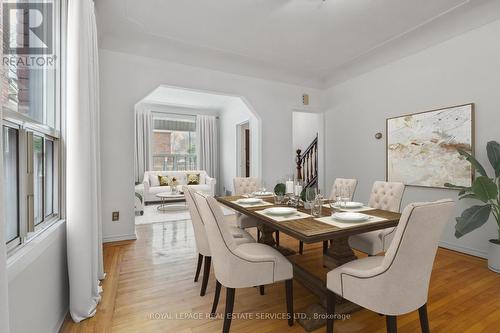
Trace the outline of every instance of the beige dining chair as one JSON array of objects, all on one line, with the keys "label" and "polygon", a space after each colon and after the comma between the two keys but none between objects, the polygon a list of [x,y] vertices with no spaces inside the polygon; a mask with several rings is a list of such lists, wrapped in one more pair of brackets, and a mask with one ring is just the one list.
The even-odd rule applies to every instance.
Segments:
[{"label": "beige dining chair", "polygon": [[[390,182],[376,181],[373,186],[368,205],[373,208],[395,212],[399,212],[405,188],[405,184],[398,182]],[[349,237],[349,245],[356,250],[366,253],[369,255],[375,255],[387,250],[391,243],[394,234],[395,228],[387,228],[385,229],[373,231]]]},{"label": "beige dining chair", "polygon": [[[202,264],[204,260],[204,270],[200,296],[204,296],[205,295],[210,273],[211,261],[211,252],[207,237],[204,223],[199,211],[197,204],[194,199],[194,190],[187,186],[183,186],[183,190],[188,208],[190,214],[194,232],[195,240],[198,252],[198,261],[194,281],[197,282],[200,274]],[[235,227],[227,227],[236,244],[249,243],[255,242],[254,238],[246,231]]]},{"label": "beige dining chair", "polygon": [[[247,195],[260,190],[261,186],[261,182],[260,178],[254,177],[235,177],[233,180],[234,191],[234,195],[240,196]],[[250,216],[236,212],[237,224],[238,227],[243,229],[250,228],[259,226],[258,220]],[[279,231],[275,231],[276,244],[279,246]],[[257,241],[260,239],[260,231],[257,227]]]},{"label": "beige dining chair", "polygon": [[[331,200],[335,200],[336,198],[336,190],[339,186],[343,186],[348,188],[349,190],[349,200],[352,201],[354,196],[355,191],[358,183],[357,179],[336,178],[332,186],[332,187],[329,199]],[[302,241],[299,241],[299,253],[303,255],[303,247],[304,245]],[[327,249],[328,245],[328,241],[324,241],[323,244],[323,251],[324,253]]]},{"label": "beige dining chair", "polygon": [[336,178],[332,186],[329,199],[331,200],[335,200],[337,195],[336,190],[340,186],[348,188],[349,200],[352,201],[354,196],[355,191],[358,183],[357,179]]},{"label": "beige dining chair", "polygon": [[446,224],[450,221],[455,205],[454,201],[449,199],[428,203],[414,203],[407,206],[404,210],[395,231],[394,239],[384,256],[373,256],[352,261],[331,271],[327,275],[327,333],[333,333],[335,306],[335,295],[339,296],[370,310],[386,316],[387,333],[397,333],[397,316],[409,313],[418,309],[419,313],[422,332],[429,333],[429,328],[426,303],[428,298],[429,283],[440,236]]},{"label": "beige dining chair", "polygon": [[204,220],[212,256],[215,275],[217,280],[215,295],[211,313],[213,317],[216,311],[222,286],[226,287],[226,302],[223,329],[223,333],[229,333],[232,318],[236,288],[247,288],[259,285],[271,284],[276,282],[285,281],[288,324],[293,326],[293,270],[292,265],[282,254],[272,247],[259,243],[236,244],[224,220],[224,217],[219,203],[212,197],[206,196],[198,192],[194,196]]}]

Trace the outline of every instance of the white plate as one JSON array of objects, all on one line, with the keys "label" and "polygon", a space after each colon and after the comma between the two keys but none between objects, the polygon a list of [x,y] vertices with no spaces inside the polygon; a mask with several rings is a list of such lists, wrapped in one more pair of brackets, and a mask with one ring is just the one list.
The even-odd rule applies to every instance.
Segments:
[{"label": "white plate", "polygon": [[262,203],[262,200],[258,198],[244,198],[237,200],[237,203],[251,205],[255,204]]},{"label": "white plate", "polygon": [[350,209],[359,208],[364,206],[364,204],[360,202],[347,202],[343,204],[337,204],[337,207]]},{"label": "white plate", "polygon": [[297,213],[297,209],[289,207],[272,207],[264,210],[265,215],[266,214],[278,216],[287,216],[292,215]]},{"label": "white plate", "polygon": [[258,191],[253,193],[255,196],[272,196],[273,194],[273,192],[265,191],[266,192],[261,191]]},{"label": "white plate", "polygon": [[359,222],[366,221],[371,218],[370,217],[370,216],[365,214],[352,212],[344,212],[340,213],[336,213],[332,215],[333,218],[340,221]]}]

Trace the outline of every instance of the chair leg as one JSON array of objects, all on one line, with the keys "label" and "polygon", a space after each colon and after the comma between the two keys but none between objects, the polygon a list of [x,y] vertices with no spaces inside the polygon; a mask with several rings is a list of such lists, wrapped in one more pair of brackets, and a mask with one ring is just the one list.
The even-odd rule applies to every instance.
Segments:
[{"label": "chair leg", "polygon": [[328,290],[327,293],[327,309],[326,313],[327,317],[327,328],[326,332],[329,333],[333,333],[334,327],[335,307],[335,295],[332,291]]},{"label": "chair leg", "polygon": [[206,256],[204,262],[204,270],[202,284],[200,294],[200,296],[204,296],[206,292],[207,287],[209,278],[211,263],[211,258],[210,256]]},{"label": "chair leg", "polygon": [[323,253],[326,253],[328,249],[328,241],[323,241]]},{"label": "chair leg", "polygon": [[222,333],[229,333],[233,312],[235,293],[235,289],[233,288],[225,288],[227,289],[226,296],[226,302],[224,320],[223,329]]},{"label": "chair leg", "polygon": [[397,317],[395,316],[386,316],[386,319],[387,333],[397,333]]},{"label": "chair leg", "polygon": [[264,285],[260,285],[259,287],[260,295],[264,295],[265,293],[265,289]]},{"label": "chair leg", "polygon": [[425,303],[423,306],[419,308],[419,314],[421,329],[422,333],[430,333],[430,331],[428,319],[427,307]]},{"label": "chair leg", "polygon": [[261,233],[259,229],[257,227],[257,242],[259,242],[261,237]]},{"label": "chair leg", "polygon": [[221,287],[221,285],[219,281],[217,279],[216,283],[216,287],[215,292],[212,309],[211,312],[210,317],[215,317],[218,304],[220,295]]},{"label": "chair leg", "polygon": [[286,300],[288,317],[288,325],[293,327],[294,321],[293,298],[293,279],[290,279],[285,281],[286,296]]},{"label": "chair leg", "polygon": [[303,249],[304,243],[301,241],[299,241],[299,254],[302,255],[303,253]]},{"label": "chair leg", "polygon": [[197,267],[195,275],[194,282],[197,282],[199,277],[199,273],[200,273],[203,260],[203,255],[199,254],[198,257]]},{"label": "chair leg", "polygon": [[275,234],[275,238],[276,246],[280,246],[280,236],[279,231],[276,231]]}]

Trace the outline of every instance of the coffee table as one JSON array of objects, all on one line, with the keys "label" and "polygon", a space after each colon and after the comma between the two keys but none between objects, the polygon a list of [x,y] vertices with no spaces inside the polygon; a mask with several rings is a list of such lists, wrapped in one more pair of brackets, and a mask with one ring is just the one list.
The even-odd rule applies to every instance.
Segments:
[{"label": "coffee table", "polygon": [[[168,211],[184,210],[187,209],[184,194],[179,192],[175,193],[169,192],[162,192],[155,195],[161,200],[161,204],[157,207],[158,210],[163,212]],[[180,201],[183,201],[183,203],[176,203]],[[175,202],[173,203],[169,203],[173,201]]]}]

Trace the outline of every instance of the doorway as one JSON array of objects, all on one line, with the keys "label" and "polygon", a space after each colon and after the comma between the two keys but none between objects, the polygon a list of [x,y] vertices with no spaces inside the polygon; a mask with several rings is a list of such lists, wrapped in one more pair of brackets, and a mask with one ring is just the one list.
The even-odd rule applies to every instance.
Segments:
[{"label": "doorway", "polygon": [[237,133],[236,137],[238,138],[237,149],[237,168],[239,177],[250,177],[251,169],[251,139],[249,121],[245,121],[245,122],[238,124],[236,129]]}]

